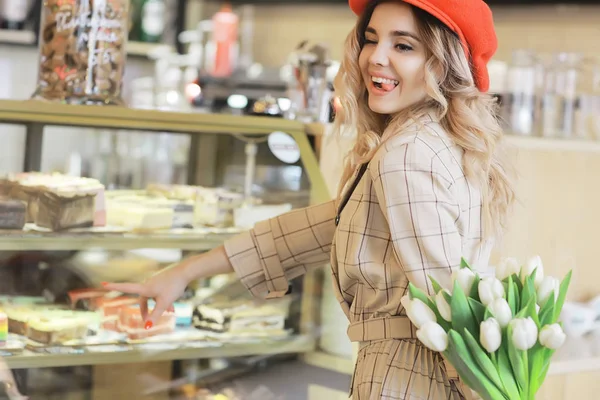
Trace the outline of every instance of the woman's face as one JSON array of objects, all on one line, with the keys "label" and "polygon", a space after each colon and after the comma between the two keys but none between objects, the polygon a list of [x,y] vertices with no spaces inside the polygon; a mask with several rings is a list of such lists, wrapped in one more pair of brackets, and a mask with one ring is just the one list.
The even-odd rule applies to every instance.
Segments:
[{"label": "woman's face", "polygon": [[426,58],[425,48],[418,35],[417,22],[409,5],[398,1],[382,3],[376,6],[365,32],[365,43],[359,57],[359,64],[364,82],[368,92],[368,105],[372,111],[381,114],[392,115],[426,98],[424,74]]}]

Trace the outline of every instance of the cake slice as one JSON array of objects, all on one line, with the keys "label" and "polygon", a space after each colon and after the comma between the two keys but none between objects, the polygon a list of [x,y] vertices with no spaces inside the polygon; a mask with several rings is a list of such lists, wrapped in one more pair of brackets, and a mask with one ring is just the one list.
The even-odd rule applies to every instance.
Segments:
[{"label": "cake slice", "polygon": [[194,311],[192,318],[192,324],[195,328],[205,330],[221,333],[228,331],[232,316],[236,313],[249,308],[251,304],[245,301],[237,301],[233,302],[223,302],[208,304],[199,304]]},{"label": "cake slice", "polygon": [[15,230],[21,230],[25,225],[27,217],[27,211],[26,202],[19,200],[15,200],[7,198],[0,198],[0,229]]}]

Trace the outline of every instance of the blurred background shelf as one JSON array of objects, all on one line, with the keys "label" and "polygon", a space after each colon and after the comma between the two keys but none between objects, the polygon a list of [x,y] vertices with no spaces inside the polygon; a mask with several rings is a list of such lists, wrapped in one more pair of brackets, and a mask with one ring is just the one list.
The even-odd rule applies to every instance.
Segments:
[{"label": "blurred background shelf", "polygon": [[0,251],[31,251],[54,250],[80,250],[98,248],[109,250],[124,250],[138,248],[149,248],[176,249],[196,251],[207,251],[220,245],[225,240],[233,235],[233,233],[164,233],[144,234],[122,233],[82,233],[78,232],[52,233],[30,232],[24,231],[22,232],[0,233]]},{"label": "blurred background shelf", "polygon": [[508,133],[505,137],[508,145],[520,149],[547,151],[594,152],[600,152],[600,142],[591,140],[567,138],[553,138],[534,136],[529,136],[517,135]]},{"label": "blurred background shelf", "polygon": [[21,45],[36,45],[36,36],[33,31],[23,30],[18,30],[0,29],[0,43],[8,44]]},{"label": "blurred background shelf", "polygon": [[268,339],[260,339],[255,342],[235,343],[218,343],[212,342],[192,344],[187,345],[183,343],[173,344],[174,349],[162,349],[157,345],[149,345],[146,349],[134,348],[122,351],[90,352],[75,354],[46,354],[27,351],[19,355],[6,356],[1,359],[11,368],[17,369],[30,368],[41,368],[86,365],[106,365],[140,363],[163,361],[195,359],[205,359],[227,357],[240,357],[254,355],[268,355],[302,353],[309,351],[313,348],[315,339],[307,335],[299,335],[283,339],[272,340]]},{"label": "blurred background shelf", "polygon": [[151,43],[132,41],[128,41],[127,46],[127,52],[128,56],[132,56],[147,57],[151,53],[156,50],[162,47],[173,47],[171,46],[160,43]]},{"label": "blurred background shelf", "polygon": [[288,133],[304,132],[304,125],[298,121],[258,116],[237,116],[231,115],[194,112],[180,112],[139,109],[114,106],[103,107],[99,106],[71,105],[32,100],[0,100],[0,119],[3,123],[52,125],[139,130],[158,132],[186,133],[269,134],[275,131],[284,131]]},{"label": "blurred background shelf", "polygon": [[563,375],[570,374],[593,371],[600,372],[600,334],[596,333],[592,333],[581,338],[570,338],[565,343],[555,354],[549,370],[548,375]]},{"label": "blurred background shelf", "polygon": [[[34,46],[36,45],[36,35],[34,31],[30,30],[22,30],[0,29],[0,43],[3,44],[15,45]],[[129,41],[127,44],[127,54],[131,56],[144,57],[148,57],[149,54],[158,48],[167,46],[172,48],[172,46],[161,43],[151,43],[135,41]]]}]

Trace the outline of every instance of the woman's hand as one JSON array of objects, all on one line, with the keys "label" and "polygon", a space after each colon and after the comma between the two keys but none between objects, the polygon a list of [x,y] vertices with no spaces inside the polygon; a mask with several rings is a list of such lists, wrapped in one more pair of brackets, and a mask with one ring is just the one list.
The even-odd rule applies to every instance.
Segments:
[{"label": "woman's hand", "polygon": [[[145,328],[150,329],[158,320],[162,314],[170,308],[174,302],[182,296],[189,282],[187,278],[177,264],[162,270],[148,279],[143,283],[103,283],[104,288],[125,293],[136,294],[140,296],[140,307],[142,318],[146,321]],[[155,302],[155,306],[148,316],[148,300],[152,298]]]},{"label": "woman's hand", "polygon": [[[158,320],[161,315],[171,307],[174,302],[182,296],[188,284],[195,279],[211,277],[217,275],[231,273],[233,270],[223,246],[219,246],[206,253],[192,256],[175,265],[164,269],[147,280],[143,283],[103,283],[105,289],[140,295],[140,308],[143,318],[146,322],[146,329],[151,328]],[[155,306],[148,317],[148,299],[154,299]]]}]

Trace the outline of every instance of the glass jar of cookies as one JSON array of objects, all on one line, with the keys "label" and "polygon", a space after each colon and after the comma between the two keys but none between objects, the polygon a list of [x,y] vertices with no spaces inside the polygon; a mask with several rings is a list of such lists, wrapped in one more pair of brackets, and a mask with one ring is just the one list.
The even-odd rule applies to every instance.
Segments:
[{"label": "glass jar of cookies", "polygon": [[39,64],[37,88],[33,97],[37,99],[61,102],[71,104],[105,104],[122,105],[122,83],[126,58],[126,46],[129,24],[129,0],[43,0],[39,42]]}]

